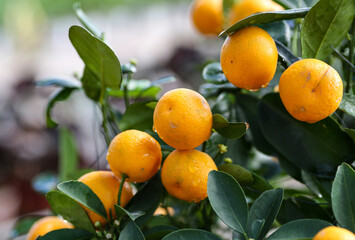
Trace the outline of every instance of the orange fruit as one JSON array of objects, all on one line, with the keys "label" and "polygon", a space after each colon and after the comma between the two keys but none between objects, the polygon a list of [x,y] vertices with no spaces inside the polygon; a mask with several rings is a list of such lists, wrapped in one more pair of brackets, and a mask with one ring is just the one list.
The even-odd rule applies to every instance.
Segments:
[{"label": "orange fruit", "polygon": [[244,28],[227,37],[222,47],[220,58],[222,70],[229,82],[238,87],[250,90],[257,90],[262,87],[266,87],[272,79],[276,71],[278,55],[276,46],[274,41],[270,35],[267,32],[260,28],[251,26]]},{"label": "orange fruit", "polygon": [[118,176],[121,176],[121,172],[128,176],[127,181],[134,182],[145,182],[154,176],[160,168],[162,157],[160,144],[150,135],[144,132],[136,130],[127,130],[117,135],[110,144],[107,155],[107,159],[112,171]]},{"label": "orange fruit", "polygon": [[[121,181],[121,179],[116,176],[110,171],[93,171],[82,176],[77,180],[85,184],[96,194],[103,204],[105,208],[108,218],[110,218],[110,210],[114,219],[116,215],[115,212],[114,204],[117,204],[119,188]],[[121,196],[121,204],[120,206],[124,207],[129,201],[133,196],[131,186],[126,181],[123,185]],[[87,213],[91,221],[94,225],[98,220],[100,223],[102,227],[107,223],[106,219],[94,212],[84,206],[83,207]]]},{"label": "orange fruit", "polygon": [[163,164],[161,175],[162,182],[169,194],[179,199],[191,202],[199,202],[207,197],[207,184],[209,171],[217,170],[217,167],[211,157],[207,154],[194,149],[192,150],[176,150],[170,153]]},{"label": "orange fruit", "polygon": [[218,35],[222,31],[223,27],[223,22],[224,18],[223,13],[223,0],[195,0],[192,5],[191,12],[191,16],[193,23],[195,27],[200,33],[205,34]]},{"label": "orange fruit", "polygon": [[284,10],[284,8],[278,4],[270,0],[240,0],[235,3],[229,12],[228,17],[228,24],[229,26],[234,24],[239,21],[253,14],[260,12],[275,11],[279,11]]},{"label": "orange fruit", "polygon": [[289,113],[296,119],[310,123],[314,123],[327,117],[333,113],[338,107],[341,101],[343,93],[343,85],[342,80],[337,71],[327,64],[317,59],[303,59],[292,64],[281,76],[279,84],[279,91],[282,102]]},{"label": "orange fruit", "polygon": [[38,238],[36,237],[43,236],[52,231],[60,229],[70,229],[74,228],[73,225],[66,221],[58,217],[54,216],[47,216],[49,217],[44,217],[35,222],[30,229],[27,235],[27,236],[26,240],[34,240]]},{"label": "orange fruit", "polygon": [[181,88],[179,89],[172,90],[164,94],[158,102],[154,112],[153,121],[155,130],[161,139],[169,145],[174,148],[182,150],[194,149],[200,145],[205,141],[209,139],[212,129],[213,119],[211,110],[206,100],[198,93],[192,90]]},{"label": "orange fruit", "polygon": [[336,240],[334,239],[343,240],[355,240],[355,234],[346,229],[340,227],[330,226],[323,229],[317,233],[313,240]]}]

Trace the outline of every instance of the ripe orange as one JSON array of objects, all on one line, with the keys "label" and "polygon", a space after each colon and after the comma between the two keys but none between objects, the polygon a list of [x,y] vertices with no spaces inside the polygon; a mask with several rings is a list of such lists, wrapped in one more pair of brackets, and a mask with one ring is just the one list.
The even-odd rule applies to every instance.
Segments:
[{"label": "ripe orange", "polygon": [[152,137],[148,134],[144,132],[136,130],[127,130],[117,135],[110,144],[107,155],[107,159],[112,171],[118,176],[121,176],[121,172],[128,176],[127,181],[134,182],[145,182],[154,176],[160,168],[162,157],[160,144]]},{"label": "ripe orange", "polygon": [[271,0],[239,0],[234,4],[229,13],[228,22],[229,26],[251,15],[259,12],[274,11],[279,11],[284,10],[284,8]]},{"label": "ripe orange", "polygon": [[192,149],[194,150],[176,150],[169,154],[163,164],[161,175],[162,182],[169,194],[181,200],[199,202],[207,197],[207,181],[209,172],[213,170],[218,170],[214,162],[208,154]]},{"label": "ripe orange", "polygon": [[355,240],[355,234],[346,229],[338,227],[332,226],[330,226],[323,229],[317,233],[313,240],[336,240],[334,239],[343,240]]},{"label": "ripe orange", "polygon": [[35,222],[30,229],[27,236],[26,240],[34,240],[38,238],[36,237],[43,236],[52,231],[60,229],[65,229],[70,228],[70,229],[74,228],[73,225],[66,221],[58,217],[54,216],[47,216],[49,217],[44,217]]},{"label": "ripe orange", "polygon": [[223,27],[223,19],[224,21],[223,12],[223,0],[195,0],[192,5],[191,11],[191,15],[193,23],[197,30],[203,34],[217,35],[222,31]]},{"label": "ripe orange", "polygon": [[273,77],[276,71],[278,55],[276,46],[274,41],[268,33],[262,29],[257,27],[246,27],[227,37],[222,47],[220,59],[223,72],[228,80],[235,86],[249,90],[257,90],[262,87],[266,87]]},{"label": "ripe orange", "polygon": [[172,147],[181,150],[195,149],[210,137],[213,121],[212,112],[206,100],[198,93],[192,90],[181,88],[179,89],[172,90],[164,94],[158,102],[154,112],[153,120],[154,124],[154,129],[162,140]]},{"label": "ripe orange", "polygon": [[[115,212],[114,204],[117,204],[119,188],[121,181],[122,180],[117,177],[110,171],[94,171],[84,175],[77,180],[87,185],[99,198],[103,204],[105,208],[108,218],[110,218],[110,210],[114,219],[116,215]],[[121,197],[121,204],[120,206],[124,207],[133,196],[132,190],[129,183],[125,182],[123,186]],[[87,208],[83,206],[89,217],[92,223],[95,224],[98,220],[102,227],[108,222],[104,218]]]},{"label": "ripe orange", "polygon": [[279,90],[281,99],[288,112],[296,119],[310,123],[314,123],[327,117],[333,113],[338,107],[341,101],[343,93],[343,83],[337,71],[327,64],[317,59],[303,59],[292,64],[281,76],[279,84]]}]

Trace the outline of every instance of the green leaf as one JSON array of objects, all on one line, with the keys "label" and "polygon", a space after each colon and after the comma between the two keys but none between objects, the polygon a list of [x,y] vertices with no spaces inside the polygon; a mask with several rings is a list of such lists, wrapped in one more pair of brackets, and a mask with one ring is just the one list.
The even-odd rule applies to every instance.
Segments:
[{"label": "green leaf", "polygon": [[53,128],[59,125],[52,119],[51,115],[51,111],[54,106],[58,101],[62,101],[66,100],[70,96],[73,91],[77,89],[78,88],[62,88],[56,90],[50,95],[49,100],[47,104],[46,111],[46,121],[47,127],[52,128]]},{"label": "green leaf", "polygon": [[104,34],[93,22],[84,12],[81,7],[81,3],[79,2],[77,2],[73,4],[73,8],[75,13],[79,20],[88,31],[96,37],[103,40]]},{"label": "green leaf", "polygon": [[94,235],[95,234],[79,229],[58,229],[60,230],[55,230],[50,232],[39,238],[41,240],[64,240],[62,239],[69,240],[90,240]]},{"label": "green leaf", "polygon": [[262,24],[256,25],[266,31],[274,40],[275,42],[277,41],[287,46],[290,44],[291,38],[291,32],[290,25],[285,21],[280,21],[276,22],[273,22],[265,24]]},{"label": "green leaf", "polygon": [[348,129],[346,128],[344,129],[347,134],[351,137],[354,143],[355,143],[355,129]]},{"label": "green leaf", "polygon": [[139,228],[133,221],[129,221],[120,234],[118,240],[145,240],[145,238],[143,234]]},{"label": "green leaf", "polygon": [[273,22],[298,18],[302,18],[305,17],[309,10],[309,8],[302,8],[298,9],[295,9],[280,11],[265,12],[259,13],[254,14],[239,21],[224,31],[218,36],[222,37],[228,34],[232,34],[237,31],[247,26],[259,24],[263,24]]},{"label": "green leaf", "polygon": [[225,18],[227,18],[229,14],[231,9],[235,3],[236,2],[239,0],[223,0],[223,11]]},{"label": "green leaf", "polygon": [[45,86],[55,86],[65,88],[81,88],[81,84],[80,82],[67,79],[59,79],[55,78],[53,79],[49,79],[36,82],[36,86],[44,87]]},{"label": "green leaf", "polygon": [[16,223],[14,227],[12,228],[11,233],[9,239],[12,240],[22,235],[25,235],[30,229],[33,224],[41,218],[42,217],[36,216],[25,216],[27,217],[22,217],[16,221]]},{"label": "green leaf", "polygon": [[331,45],[335,48],[339,45],[346,35],[355,15],[355,0],[319,0],[310,10],[303,21],[301,31],[302,58],[316,58],[322,60],[326,59],[331,55],[332,51]]},{"label": "green leaf", "polygon": [[[277,188],[279,189],[268,190],[261,194],[259,198],[257,198],[250,209],[247,227],[247,232],[248,236],[256,240],[263,239],[270,229],[279,211],[283,198],[283,189]],[[254,224],[258,221],[265,221],[257,236],[253,234],[255,230],[253,232]]]},{"label": "green leaf", "polygon": [[246,132],[249,126],[248,123],[242,122],[228,122],[222,115],[218,114],[214,114],[213,117],[213,128],[221,135],[226,138],[233,139],[237,139],[243,136]]},{"label": "green leaf", "polygon": [[207,82],[216,84],[227,83],[228,81],[225,76],[222,70],[220,62],[214,62],[205,66],[202,72],[202,76],[205,81]]},{"label": "green leaf", "polygon": [[85,184],[81,182],[74,180],[70,180],[72,181],[68,181],[58,184],[58,186],[57,186],[59,190],[88,208],[94,212],[107,219],[106,211],[104,206],[96,194]]},{"label": "green leaf", "polygon": [[332,190],[331,196],[332,200],[332,207],[335,217],[337,221],[340,226],[349,230],[355,233],[355,196],[354,192],[355,186],[355,172],[350,165],[343,163],[338,169],[333,185]]},{"label": "green leaf", "polygon": [[252,236],[252,239],[258,239],[265,223],[265,220],[255,219],[257,220],[254,220],[252,224],[250,236]]},{"label": "green leaf", "polygon": [[102,84],[101,83],[99,77],[89,68],[85,66],[82,78],[81,79],[83,88],[86,95],[91,99],[95,101],[99,101],[100,97],[100,93]]},{"label": "green leaf", "polygon": [[261,195],[265,191],[273,189],[273,187],[264,179],[258,175],[254,173],[252,173],[253,179],[254,180],[252,184],[247,185],[243,186],[243,188],[247,194],[248,196],[256,198],[257,197]]},{"label": "green leaf", "polygon": [[[154,86],[152,82],[148,80],[138,80],[131,79],[128,83],[127,89],[128,91],[128,95],[133,98],[147,98],[145,97],[155,98],[157,94],[161,91],[161,88],[157,86]],[[123,98],[124,96],[124,90],[115,90],[109,89],[108,92],[109,95],[115,97]]]},{"label": "green leaf", "polygon": [[266,139],[272,144],[275,149],[297,166],[302,169],[319,177],[323,177],[327,178],[333,176],[338,165],[345,161],[352,161],[355,154],[355,149],[354,144],[347,134],[344,132],[336,121],[329,117],[316,123],[312,124],[301,122],[293,118],[285,109],[278,94],[267,94],[259,103],[258,116],[260,125]]},{"label": "green leaf", "polygon": [[208,240],[221,240],[219,237],[209,232],[203,230],[195,229],[182,229],[177,231],[176,231],[169,234],[162,239],[163,240],[195,240],[199,239]]},{"label": "green leaf", "polygon": [[143,131],[148,129],[151,130],[153,126],[153,115],[156,104],[156,101],[146,101],[144,102],[134,103],[127,108],[125,113],[123,115],[120,122],[119,123],[119,127],[121,131],[124,131],[130,129],[134,129]]},{"label": "green leaf", "polygon": [[319,197],[326,198],[324,199],[330,200],[331,186],[331,179],[327,179],[317,178],[314,174],[301,170],[302,180],[303,184],[304,182],[308,188]]},{"label": "green leaf", "polygon": [[[78,26],[72,26],[69,30],[69,37],[73,45],[81,58],[85,64],[85,68],[90,71],[90,74],[87,73],[86,76],[95,76],[97,80],[101,83],[102,87],[116,89],[120,89],[120,86],[122,78],[121,66],[119,61],[117,57],[111,49],[103,42],[97,38],[93,36],[84,29]],[[93,77],[90,77],[91,81],[95,81]],[[83,83],[83,87],[88,86]],[[85,77],[85,71],[84,74]]]},{"label": "green leaf", "polygon": [[304,219],[300,220],[297,220],[286,224],[282,226],[267,238],[267,240],[296,240],[300,239],[305,240],[312,240],[315,235],[322,229],[326,227],[331,226],[331,224],[327,222],[322,220],[310,219]]},{"label": "green leaf", "polygon": [[161,226],[150,227],[152,228],[147,229],[144,233],[146,240],[160,240],[167,235],[174,231],[178,230],[178,228],[173,226],[163,225],[159,225]]},{"label": "green leaf", "polygon": [[355,118],[355,95],[354,95],[347,93],[343,93],[343,97],[340,104],[339,109],[344,112]]},{"label": "green leaf", "polygon": [[223,164],[218,167],[218,170],[229,174],[234,177],[234,179],[238,181],[238,183],[242,185],[245,184],[250,184],[254,182],[254,180],[251,172],[248,171],[248,170],[241,166],[236,164]]},{"label": "green leaf", "polygon": [[122,217],[127,216],[133,221],[139,217],[144,215],[145,213],[141,211],[132,212],[132,213],[118,205],[115,204],[115,208],[116,214],[117,219],[121,219]]},{"label": "green leaf", "polygon": [[233,177],[226,173],[215,171],[211,171],[209,174],[207,188],[208,199],[209,199],[212,207],[218,216],[224,223],[235,231],[239,232],[243,234],[246,233],[246,229],[248,216],[248,207],[244,193],[242,189],[238,183]]},{"label": "green leaf", "polygon": [[75,140],[73,136],[69,130],[65,128],[60,128],[59,133],[59,169],[60,179],[61,183],[63,181],[70,180],[70,176],[69,178],[70,173],[76,171],[78,168],[78,163],[77,150]]},{"label": "green leaf", "polygon": [[286,63],[287,67],[293,64],[293,63],[298,61],[302,59],[294,55],[290,49],[285,46],[280,42],[276,40],[274,40],[276,45],[279,57]]},{"label": "green leaf", "polygon": [[67,195],[61,192],[57,191],[49,191],[46,196],[47,200],[54,212],[60,215],[66,220],[73,224],[76,228],[85,230],[91,232],[96,232],[88,216],[85,211],[79,203]]}]

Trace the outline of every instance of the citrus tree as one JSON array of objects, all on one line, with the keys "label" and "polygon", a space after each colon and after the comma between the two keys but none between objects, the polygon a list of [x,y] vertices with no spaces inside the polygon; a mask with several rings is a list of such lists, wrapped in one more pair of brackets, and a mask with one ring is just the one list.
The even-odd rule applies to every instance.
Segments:
[{"label": "citrus tree", "polygon": [[[76,166],[74,140],[68,130],[60,128],[60,145],[62,156],[61,180],[56,189],[48,192],[46,196],[54,215],[60,215],[64,220],[55,217],[35,223],[28,234],[28,239],[147,239],[151,240],[194,239],[266,239],[270,240],[303,239],[355,239],[355,173],[353,164],[355,159],[355,121],[354,72],[355,2],[351,0],[294,1],[290,0],[265,1],[257,0],[196,0],[191,9],[193,22],[200,33],[224,39],[219,62],[212,62],[205,65],[201,75],[205,81],[198,92],[187,89],[174,89],[157,98],[163,84],[174,79],[170,77],[147,82],[133,79],[137,68],[135,60],[123,65],[104,40],[104,35],[76,4],[75,11],[84,27],[72,26],[69,30],[69,39],[86,66],[78,81],[52,79],[40,82],[39,86],[57,86],[48,103],[46,113],[47,127],[57,127],[57,123],[51,118],[51,110],[56,102],[66,100],[74,91],[83,91],[100,109],[102,120],[101,128],[107,145],[107,160],[111,171],[88,170],[85,175]],[[123,98],[127,107],[123,113],[112,108],[111,98]],[[231,236],[222,233],[228,227]]]}]

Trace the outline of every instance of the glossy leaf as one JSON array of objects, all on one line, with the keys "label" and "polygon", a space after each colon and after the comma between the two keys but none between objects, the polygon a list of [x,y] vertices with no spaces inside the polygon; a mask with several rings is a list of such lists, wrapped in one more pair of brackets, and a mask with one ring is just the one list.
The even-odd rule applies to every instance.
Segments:
[{"label": "glossy leaf", "polygon": [[213,128],[221,135],[226,138],[233,139],[237,139],[243,136],[246,132],[249,126],[247,123],[243,122],[228,122],[222,115],[218,114],[214,114],[213,117]]},{"label": "glossy leaf", "polygon": [[300,60],[302,59],[294,55],[290,49],[285,46],[280,42],[276,40],[274,40],[276,45],[279,57],[286,63],[287,67]]},{"label": "glossy leaf", "polygon": [[347,134],[351,137],[354,143],[355,143],[355,129],[348,129],[346,128],[344,129]]},{"label": "glossy leaf", "polygon": [[82,78],[81,79],[83,88],[86,95],[91,99],[95,101],[99,101],[100,97],[101,87],[102,85],[98,76],[89,68],[85,66]]},{"label": "glossy leaf", "polygon": [[41,240],[64,240],[62,239],[69,240],[89,240],[95,235],[92,233],[88,232],[84,230],[78,229],[58,229],[60,230],[55,230],[50,232],[39,238]]},{"label": "glossy leaf", "polygon": [[[151,98],[155,98],[157,94],[161,91],[161,88],[152,84],[154,83],[148,80],[137,80],[131,79],[128,83],[127,88],[129,97],[136,98],[145,98],[147,97]],[[115,97],[123,98],[124,96],[124,89],[116,90],[109,89],[108,92],[109,95]]]},{"label": "glossy leaf", "polygon": [[130,212],[127,210],[118,205],[115,204],[115,208],[116,214],[117,219],[121,219],[122,217],[127,216],[133,221],[139,217],[144,215],[144,212],[140,211],[132,212]]},{"label": "glossy leaf", "polygon": [[81,182],[74,180],[70,180],[72,181],[68,181],[58,184],[58,186],[57,186],[59,190],[88,208],[98,214],[107,219],[106,211],[104,206],[98,197],[88,186]]},{"label": "glossy leaf", "polygon": [[79,81],[75,81],[70,79],[66,79],[52,78],[54,79],[49,79],[36,82],[36,86],[44,87],[45,86],[53,86],[67,88],[79,88],[81,87],[81,83]]},{"label": "glossy leaf", "polygon": [[148,101],[146,102],[141,102],[133,104],[128,107],[126,111],[123,115],[120,122],[119,123],[119,127],[121,131],[124,131],[130,129],[134,129],[141,130],[143,131],[148,129],[151,130],[153,126],[153,115],[156,104],[156,101]]},{"label": "glossy leaf", "polygon": [[96,37],[103,40],[104,34],[93,22],[84,12],[81,7],[81,3],[79,2],[77,2],[73,4],[73,8],[75,13],[79,20],[88,31]]},{"label": "glossy leaf", "polygon": [[169,234],[162,239],[163,240],[194,240],[198,239],[209,240],[221,240],[219,237],[209,232],[203,230],[197,229],[182,229],[177,231],[176,231]]},{"label": "glossy leaf", "polygon": [[244,193],[242,189],[238,183],[233,177],[226,173],[215,171],[211,171],[209,174],[207,188],[208,199],[209,199],[212,207],[218,216],[224,223],[235,231],[239,232],[243,234],[246,233],[246,229],[248,216],[248,207]]},{"label": "glossy leaf", "polygon": [[88,216],[80,204],[76,201],[71,198],[67,195],[61,192],[57,191],[49,191],[46,196],[47,200],[54,212],[60,215],[66,220],[73,224],[76,228],[85,230],[91,232],[96,232]]},{"label": "glossy leaf", "polygon": [[263,24],[273,22],[298,18],[302,18],[305,17],[309,10],[309,8],[302,8],[298,9],[294,9],[281,11],[263,12],[254,14],[239,21],[224,31],[219,35],[220,37],[224,36],[228,34],[232,34],[237,31],[247,26],[259,24]]},{"label": "glossy leaf", "polygon": [[254,180],[251,172],[248,171],[248,170],[241,166],[236,164],[223,164],[218,167],[218,170],[229,174],[234,177],[234,179],[238,181],[238,183],[242,185],[245,184],[250,184],[254,182]]},{"label": "glossy leaf", "polygon": [[274,40],[275,41],[281,42],[283,44],[287,46],[290,44],[291,38],[291,30],[289,24],[285,21],[280,21],[276,22],[273,22],[265,24],[262,24],[256,25],[266,31]]},{"label": "glossy leaf", "polygon": [[333,51],[331,47],[332,45],[335,49],[339,45],[346,35],[355,15],[355,0],[319,0],[311,9],[305,18],[302,24],[301,33],[302,57],[305,58],[316,58],[322,60],[326,60]]},{"label": "glossy leaf", "polygon": [[256,198],[260,196],[265,191],[273,189],[273,188],[266,180],[254,173],[252,173],[253,179],[253,183],[248,185],[243,186],[243,188],[247,194],[248,196]]},{"label": "glossy leaf", "polygon": [[319,197],[322,197],[328,200],[330,200],[331,188],[331,179],[327,179],[317,178],[314,174],[301,170],[302,180],[303,183],[314,193]]},{"label": "glossy leaf", "polygon": [[252,239],[259,239],[259,237],[264,226],[265,222],[265,220],[255,219],[257,220],[254,220],[251,227],[251,231],[249,236],[252,236]]},{"label": "glossy leaf", "polygon": [[339,109],[346,113],[355,118],[355,95],[350,94],[346,93],[343,93],[343,97],[339,107]]},{"label": "glossy leaf", "polygon": [[307,240],[312,240],[315,235],[322,229],[331,225],[330,223],[322,220],[310,219],[304,219],[300,220],[297,220],[286,224],[282,226],[267,238],[267,240],[294,240],[298,239]]},{"label": "glossy leaf", "polygon": [[[106,88],[119,89],[121,83],[122,77],[121,66],[119,61],[117,57],[111,49],[107,45],[97,38],[93,36],[84,29],[78,26],[72,26],[69,30],[69,37],[73,45],[77,51],[79,55],[84,62],[86,67],[90,70],[90,75],[94,75],[100,82],[102,86]],[[84,83],[83,86],[85,88]]]},{"label": "glossy leaf", "polygon": [[[275,189],[266,191],[259,196],[253,204],[251,208],[250,208],[247,228],[247,232],[248,236],[253,238],[257,240],[259,239],[263,239],[270,229],[277,215],[283,200],[283,190],[279,188]],[[253,234],[253,229],[254,225],[258,220],[265,221],[257,236]]]},{"label": "glossy leaf", "polygon": [[78,167],[78,161],[76,145],[75,139],[69,130],[65,128],[61,128],[59,131],[59,165],[60,181],[62,181],[71,180],[69,176],[71,172],[77,171]]},{"label": "glossy leaf", "polygon": [[207,82],[216,84],[227,83],[228,81],[225,76],[222,70],[221,65],[219,62],[213,62],[204,67],[202,74],[203,79]]},{"label": "glossy leaf", "polygon": [[143,234],[139,228],[133,221],[129,221],[120,234],[118,240],[145,240],[145,238]]},{"label": "glossy leaf", "polygon": [[355,149],[354,144],[349,137],[341,128],[337,122],[331,118],[327,118],[314,124],[310,124],[298,121],[289,114],[284,107],[278,94],[267,94],[259,103],[259,107],[258,112],[260,125],[266,139],[285,157],[298,167],[308,172],[316,174],[319,177],[328,177],[334,174],[338,165],[345,161],[352,161],[355,153]]},{"label": "glossy leaf", "polygon": [[162,225],[153,227],[147,229],[144,233],[146,240],[160,240],[167,235],[173,232],[174,231],[178,230],[178,228],[173,226],[165,225]]},{"label": "glossy leaf", "polygon": [[56,90],[50,95],[49,100],[47,104],[46,111],[46,121],[47,127],[52,128],[53,128],[59,125],[52,119],[51,115],[51,111],[55,104],[60,101],[64,101],[64,100],[68,99],[71,94],[77,88],[62,88]]},{"label": "glossy leaf", "polygon": [[355,233],[355,196],[354,192],[355,186],[355,173],[354,169],[352,169],[350,165],[343,163],[338,169],[335,179],[333,184],[331,197],[332,199],[332,208],[336,219],[338,223],[341,227],[346,228],[351,231]]}]

